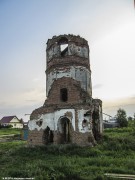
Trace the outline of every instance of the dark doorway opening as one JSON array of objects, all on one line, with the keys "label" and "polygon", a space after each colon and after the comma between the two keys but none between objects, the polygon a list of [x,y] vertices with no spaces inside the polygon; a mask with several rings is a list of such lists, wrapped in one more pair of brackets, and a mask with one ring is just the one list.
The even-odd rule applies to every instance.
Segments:
[{"label": "dark doorway opening", "polygon": [[69,143],[70,141],[70,120],[68,118],[64,117],[65,118],[60,119],[60,123],[61,129],[60,127],[61,131],[61,143]]},{"label": "dark doorway opening", "polygon": [[43,136],[43,140],[44,144],[46,144],[53,143],[53,139],[54,137],[52,129],[51,131],[50,128],[48,126],[47,127],[44,131]]}]

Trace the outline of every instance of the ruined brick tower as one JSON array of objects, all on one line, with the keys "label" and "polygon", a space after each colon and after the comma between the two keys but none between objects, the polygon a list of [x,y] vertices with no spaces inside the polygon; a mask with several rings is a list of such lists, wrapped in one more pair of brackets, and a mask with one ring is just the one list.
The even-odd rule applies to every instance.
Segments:
[{"label": "ruined brick tower", "polygon": [[40,145],[53,143],[56,144],[73,143],[81,145],[90,145],[96,140],[97,140],[102,132],[102,101],[98,99],[93,99],[92,97],[91,74],[89,58],[89,49],[88,42],[84,39],[79,36],[69,35],[62,35],[58,36],[55,36],[47,41],[46,58],[46,94],[47,98],[43,106],[37,109],[32,112],[28,126],[29,128],[29,134],[28,141],[29,145]]}]

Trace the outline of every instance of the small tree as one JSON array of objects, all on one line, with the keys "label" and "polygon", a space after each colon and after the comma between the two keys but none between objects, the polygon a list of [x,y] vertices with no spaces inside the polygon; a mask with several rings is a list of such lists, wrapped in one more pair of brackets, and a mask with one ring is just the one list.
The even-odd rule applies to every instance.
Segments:
[{"label": "small tree", "polygon": [[127,127],[128,125],[127,117],[126,112],[125,110],[120,108],[121,109],[118,109],[116,117],[117,121],[118,122],[120,127]]},{"label": "small tree", "polygon": [[134,121],[135,119],[135,112],[134,115],[133,114],[134,117]]},{"label": "small tree", "polygon": [[128,118],[128,121],[132,121],[133,119],[130,115]]},{"label": "small tree", "polygon": [[126,119],[128,119],[128,126],[131,127],[132,127],[133,123],[133,120],[134,118],[130,116]]},{"label": "small tree", "polygon": [[134,112],[133,124],[133,133],[135,136],[135,114]]}]

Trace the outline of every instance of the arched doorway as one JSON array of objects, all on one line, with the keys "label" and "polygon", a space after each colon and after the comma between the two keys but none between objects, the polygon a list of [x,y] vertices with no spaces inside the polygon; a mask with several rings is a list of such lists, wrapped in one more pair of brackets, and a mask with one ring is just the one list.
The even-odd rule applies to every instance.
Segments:
[{"label": "arched doorway", "polygon": [[60,133],[61,138],[61,142],[62,144],[65,143],[69,143],[70,141],[70,120],[66,117],[62,117],[58,122],[58,129]]},{"label": "arched doorway", "polygon": [[49,130],[51,129],[47,126],[45,130],[43,132],[43,140],[44,144],[54,143],[53,142],[53,135],[54,137],[52,130]]}]

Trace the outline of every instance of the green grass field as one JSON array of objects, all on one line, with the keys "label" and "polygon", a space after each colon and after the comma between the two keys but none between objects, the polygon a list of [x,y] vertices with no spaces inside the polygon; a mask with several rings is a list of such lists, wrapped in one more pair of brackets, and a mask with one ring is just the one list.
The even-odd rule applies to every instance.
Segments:
[{"label": "green grass field", "polygon": [[127,128],[117,129],[108,129],[104,132],[104,136],[97,146],[91,148],[89,147],[79,147],[75,145],[53,145],[41,147],[37,147],[31,148],[26,146],[27,142],[21,141],[8,142],[4,143],[0,143],[0,177],[7,177],[30,178],[34,178],[37,180],[65,180],[63,179],[72,180],[92,180],[111,179],[104,176],[105,173],[135,174],[135,136],[132,130],[132,126]]},{"label": "green grass field", "polygon": [[15,134],[20,134],[21,130],[22,129],[18,129],[8,128],[3,128],[1,129],[0,130],[0,136],[3,135],[7,135],[14,134],[17,135]]}]

